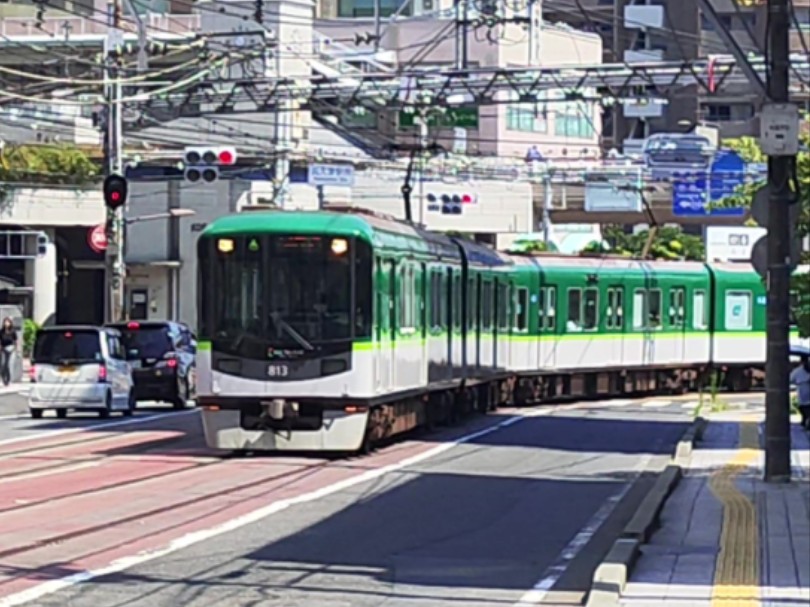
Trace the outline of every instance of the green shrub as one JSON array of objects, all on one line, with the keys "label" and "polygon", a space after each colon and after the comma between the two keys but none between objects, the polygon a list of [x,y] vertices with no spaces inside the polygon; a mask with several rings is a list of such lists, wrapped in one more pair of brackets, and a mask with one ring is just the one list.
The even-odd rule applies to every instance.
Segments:
[{"label": "green shrub", "polygon": [[25,319],[23,326],[23,357],[31,357],[37,330],[41,327],[36,322],[30,319]]}]

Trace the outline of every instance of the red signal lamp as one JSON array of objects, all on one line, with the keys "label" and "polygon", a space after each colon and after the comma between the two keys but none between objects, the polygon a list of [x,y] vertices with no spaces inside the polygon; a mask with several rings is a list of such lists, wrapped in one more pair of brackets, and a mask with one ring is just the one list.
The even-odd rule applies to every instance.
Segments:
[{"label": "red signal lamp", "polygon": [[229,150],[221,150],[218,155],[218,160],[220,164],[229,165],[234,164],[235,160],[234,154]]},{"label": "red signal lamp", "polygon": [[137,322],[132,321],[127,323],[127,328],[136,330],[139,329],[139,323]]},{"label": "red signal lamp", "polygon": [[471,195],[467,194],[463,194],[461,197],[461,202],[464,204],[469,204],[473,202],[473,199]]}]

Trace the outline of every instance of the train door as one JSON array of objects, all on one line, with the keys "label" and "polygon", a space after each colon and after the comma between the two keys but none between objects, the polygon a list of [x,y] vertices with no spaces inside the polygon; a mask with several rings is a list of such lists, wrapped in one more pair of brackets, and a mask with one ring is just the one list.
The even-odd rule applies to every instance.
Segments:
[{"label": "train door", "polygon": [[376,260],[374,284],[375,288],[375,311],[374,356],[375,391],[380,394],[389,388],[388,379],[388,374],[390,367],[384,354],[383,344],[389,339],[387,334],[389,314],[388,316],[387,286],[385,280],[384,262],[379,256]]},{"label": "train door", "polygon": [[672,350],[666,354],[670,362],[678,363],[684,361],[687,354],[686,341],[686,314],[685,310],[686,294],[685,288],[681,287],[674,287],[669,290],[668,321],[669,329],[675,333],[672,340]]}]

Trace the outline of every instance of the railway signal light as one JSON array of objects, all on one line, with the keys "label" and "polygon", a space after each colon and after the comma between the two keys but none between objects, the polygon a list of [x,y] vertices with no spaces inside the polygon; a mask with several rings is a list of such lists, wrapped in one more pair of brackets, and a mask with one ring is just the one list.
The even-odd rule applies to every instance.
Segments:
[{"label": "railway signal light", "polygon": [[184,178],[191,183],[201,182],[211,183],[219,179],[220,167],[234,165],[237,160],[237,154],[235,148],[227,146],[212,147],[200,146],[193,146],[184,148]]},{"label": "railway signal light", "polygon": [[128,190],[128,184],[126,178],[120,175],[112,174],[105,178],[103,185],[103,196],[105,205],[108,209],[115,210],[123,206],[126,202]]}]

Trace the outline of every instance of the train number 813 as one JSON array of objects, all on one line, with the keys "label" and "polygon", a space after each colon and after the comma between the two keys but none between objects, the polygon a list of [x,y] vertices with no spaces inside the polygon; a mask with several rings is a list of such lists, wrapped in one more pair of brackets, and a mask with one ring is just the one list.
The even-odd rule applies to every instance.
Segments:
[{"label": "train number 813", "polygon": [[274,364],[268,366],[267,373],[269,377],[287,377],[289,373],[289,367],[286,365],[282,365]]}]

